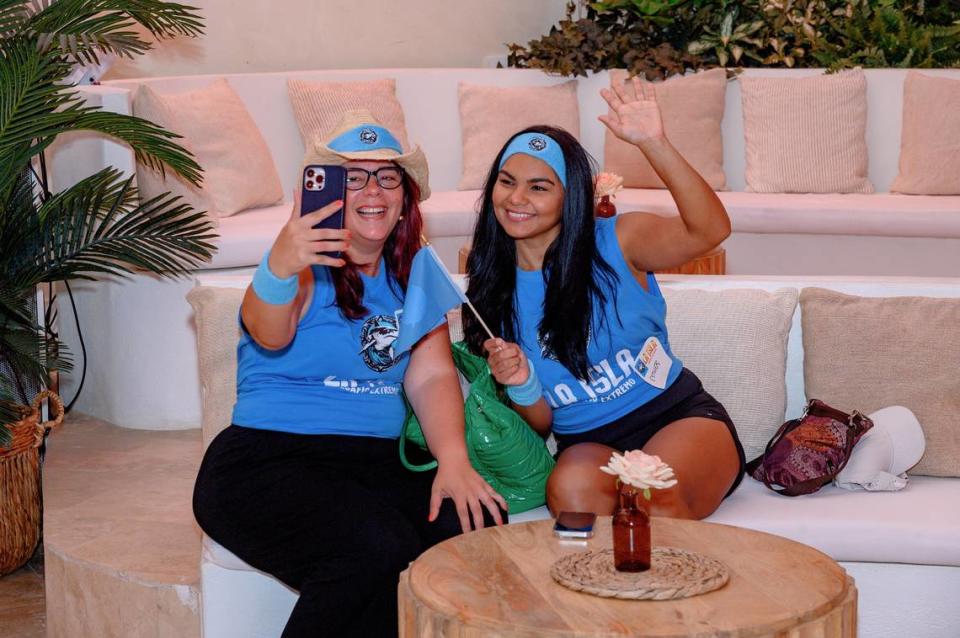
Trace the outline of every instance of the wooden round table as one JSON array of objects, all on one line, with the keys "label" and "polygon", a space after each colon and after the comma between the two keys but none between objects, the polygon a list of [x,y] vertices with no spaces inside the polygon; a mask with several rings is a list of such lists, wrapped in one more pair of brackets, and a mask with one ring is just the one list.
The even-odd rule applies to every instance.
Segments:
[{"label": "wooden round table", "polygon": [[723,561],[730,571],[730,582],[714,592],[675,601],[637,601],[602,598],[569,590],[553,581],[549,573],[551,564],[566,553],[612,547],[610,517],[599,518],[595,537],[589,541],[561,541],[552,535],[552,521],[544,520],[485,529],[451,539],[428,550],[401,574],[399,587],[400,637],[412,638],[421,636],[446,637],[511,636],[515,637],[650,636],[802,637],[811,638],[855,637],[857,592],[853,582],[835,561],[813,548],[780,537],[736,527],[701,522],[653,518],[652,544],[690,549]]}]

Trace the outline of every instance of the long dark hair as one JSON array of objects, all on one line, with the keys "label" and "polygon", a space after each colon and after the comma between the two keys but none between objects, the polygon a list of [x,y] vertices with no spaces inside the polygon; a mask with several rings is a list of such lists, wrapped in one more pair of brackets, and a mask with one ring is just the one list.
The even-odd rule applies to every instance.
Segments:
[{"label": "long dark hair", "polygon": [[[384,244],[383,255],[388,283],[401,296],[405,293],[414,256],[421,246],[422,216],[419,207],[420,190],[415,181],[404,172],[403,181],[404,197],[401,218]],[[357,264],[352,263],[344,252],[341,257],[347,262],[343,267],[330,269],[336,292],[335,303],[344,317],[354,320],[360,319],[367,314],[368,310],[363,304],[364,285]]]},{"label": "long dark hair", "polygon": [[[547,126],[533,126],[517,133],[541,133],[553,139],[562,150],[566,166],[567,180],[562,207],[560,232],[546,252],[542,271],[546,286],[543,318],[538,328],[541,343],[570,371],[582,380],[588,378],[587,346],[592,327],[594,305],[605,303],[608,294],[613,296],[619,277],[599,253],[595,240],[594,196],[592,172],[593,160],[574,137],[563,129]],[[498,178],[500,161],[510,138],[493,161],[485,184],[471,252],[467,262],[469,281],[467,295],[495,333],[508,341],[517,341],[519,329],[514,297],[516,288],[516,243],[501,227],[494,213],[492,194]],[[465,338],[472,351],[481,355],[486,334],[468,309],[463,309],[462,315]]]}]

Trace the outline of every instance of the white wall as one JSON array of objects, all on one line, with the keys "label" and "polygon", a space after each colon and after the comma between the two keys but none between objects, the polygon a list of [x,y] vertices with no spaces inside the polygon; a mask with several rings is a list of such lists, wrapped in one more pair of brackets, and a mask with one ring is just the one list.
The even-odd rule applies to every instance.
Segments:
[{"label": "white wall", "polygon": [[312,69],[399,67],[479,67],[486,56],[506,55],[506,43],[525,43],[544,34],[564,15],[565,0],[183,0],[201,10],[207,30],[199,39],[181,38],[158,43],[154,50],[133,60],[116,61],[102,79],[173,75]]}]

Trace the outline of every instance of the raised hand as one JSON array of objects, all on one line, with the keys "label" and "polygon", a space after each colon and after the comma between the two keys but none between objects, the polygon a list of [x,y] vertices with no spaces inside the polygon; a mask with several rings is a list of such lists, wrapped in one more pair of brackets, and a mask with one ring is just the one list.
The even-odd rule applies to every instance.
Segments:
[{"label": "raised hand", "polygon": [[488,364],[495,379],[503,385],[520,385],[527,381],[529,374],[527,359],[520,347],[515,343],[507,342],[499,338],[485,340],[483,346],[488,354]]},{"label": "raised hand", "polygon": [[269,260],[270,271],[280,278],[287,278],[312,265],[325,265],[333,267],[342,267],[346,262],[342,259],[320,254],[322,252],[345,251],[350,247],[350,231],[346,229],[313,229],[314,225],[334,214],[343,207],[344,201],[336,201],[301,217],[299,192],[295,192],[293,209],[290,217],[273,244]]},{"label": "raised hand", "polygon": [[601,115],[598,119],[606,125],[618,138],[635,145],[654,140],[662,139],[664,135],[663,125],[654,85],[635,76],[622,84],[614,84],[612,89],[602,89],[601,94],[612,110],[611,115]]}]

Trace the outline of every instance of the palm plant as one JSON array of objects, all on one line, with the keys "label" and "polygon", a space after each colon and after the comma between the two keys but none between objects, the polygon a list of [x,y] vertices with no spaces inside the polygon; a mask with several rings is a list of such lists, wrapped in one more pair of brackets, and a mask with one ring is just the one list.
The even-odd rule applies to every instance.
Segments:
[{"label": "palm plant", "polygon": [[179,136],[140,118],[105,112],[87,105],[66,79],[76,64],[97,63],[103,54],[134,58],[152,47],[135,29],[139,25],[156,39],[201,35],[203,25],[196,8],[159,0],[0,0],[0,257],[0,359],[11,373],[0,377],[0,447],[9,435],[6,425],[22,417],[20,406],[27,401],[22,385],[46,386],[51,369],[69,369],[69,355],[51,330],[40,328],[28,299],[39,284],[110,275],[128,276],[139,270],[172,277],[184,275],[212,256],[212,226],[203,215],[168,194],[141,202],[131,178],[108,166],[58,193],[48,193],[43,168],[43,153],[59,135],[83,129],[114,137],[132,147],[139,162],[162,170],[165,166],[197,185],[202,171],[189,152],[175,142]]}]

